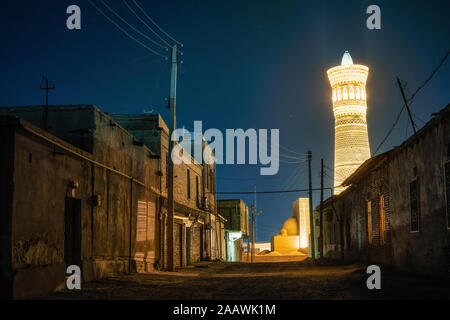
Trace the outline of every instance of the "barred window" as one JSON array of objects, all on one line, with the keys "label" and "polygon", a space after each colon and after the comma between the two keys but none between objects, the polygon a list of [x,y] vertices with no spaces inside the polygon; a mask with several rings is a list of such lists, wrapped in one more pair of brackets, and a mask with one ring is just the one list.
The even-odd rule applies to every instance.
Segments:
[{"label": "barred window", "polygon": [[190,176],[190,171],[191,170],[187,169],[187,198],[190,199],[191,197],[191,192],[190,179],[191,181]]}]

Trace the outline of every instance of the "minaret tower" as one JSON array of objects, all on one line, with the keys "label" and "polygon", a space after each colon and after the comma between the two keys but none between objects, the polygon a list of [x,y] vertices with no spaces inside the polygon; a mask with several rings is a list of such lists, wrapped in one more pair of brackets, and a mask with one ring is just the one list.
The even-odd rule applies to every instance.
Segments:
[{"label": "minaret tower", "polygon": [[365,87],[369,69],[367,66],[353,64],[353,61],[348,51],[343,54],[341,65],[330,68],[327,72],[332,89],[333,110],[335,119],[335,142],[334,193],[338,194],[346,188],[340,186],[342,182],[358,168],[362,163],[370,157],[370,149],[368,137],[366,114],[367,108]]}]

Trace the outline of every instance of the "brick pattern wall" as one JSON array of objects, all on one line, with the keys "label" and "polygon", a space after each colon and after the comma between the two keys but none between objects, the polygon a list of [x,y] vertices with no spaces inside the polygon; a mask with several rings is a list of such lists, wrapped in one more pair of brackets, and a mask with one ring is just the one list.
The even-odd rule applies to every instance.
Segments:
[{"label": "brick pattern wall", "polygon": [[190,228],[191,232],[191,263],[193,263],[197,262],[201,260],[201,254],[200,256],[201,250],[200,251],[201,245],[201,233],[202,231],[201,224],[196,224]]}]

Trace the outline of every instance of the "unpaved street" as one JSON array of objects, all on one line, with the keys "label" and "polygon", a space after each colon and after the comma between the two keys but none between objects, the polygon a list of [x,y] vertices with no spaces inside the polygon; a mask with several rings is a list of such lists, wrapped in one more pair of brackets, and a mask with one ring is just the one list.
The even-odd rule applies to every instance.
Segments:
[{"label": "unpaved street", "polygon": [[381,290],[368,290],[366,286],[366,280],[368,276],[365,272],[365,267],[356,265],[313,265],[307,261],[300,262],[262,263],[249,264],[244,263],[202,262],[193,267],[183,268],[176,273],[162,272],[142,274],[127,275],[85,283],[81,291],[63,291],[55,293],[46,298],[51,299],[133,299],[170,300],[249,299],[292,300],[305,299],[450,299],[450,285],[448,281],[422,278],[423,277],[401,275],[387,270],[382,270]]}]

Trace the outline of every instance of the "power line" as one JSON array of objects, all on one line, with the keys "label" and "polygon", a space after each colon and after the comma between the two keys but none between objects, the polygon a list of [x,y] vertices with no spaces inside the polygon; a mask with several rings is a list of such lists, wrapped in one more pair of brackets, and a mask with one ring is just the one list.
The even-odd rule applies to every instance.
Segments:
[{"label": "power line", "polygon": [[100,13],[106,18],[120,30],[131,39],[133,40],[145,48],[149,51],[165,59],[166,60],[168,60],[169,59],[165,56],[157,52],[140,41],[131,35],[119,25],[109,17],[100,9],[90,0],[87,1]]},{"label": "power line", "polygon": [[[143,24],[153,33],[163,42],[168,46],[171,47],[171,45],[165,40],[155,31],[142,19],[128,3],[124,0],[122,0],[124,3],[128,8]],[[147,15],[146,16],[149,18]]]},{"label": "power line", "polygon": [[296,171],[290,183],[282,188],[280,188],[284,191],[289,189],[295,186],[295,184],[301,181],[301,176],[305,173],[306,169],[306,167],[299,167]]},{"label": "power line", "polygon": [[292,153],[298,155],[305,156],[306,158],[307,154],[305,153],[300,153],[292,150],[288,148],[281,145],[278,146],[283,149],[284,149],[284,150]]},{"label": "power line", "polygon": [[[265,194],[284,193],[289,193],[304,192],[308,192],[309,190],[310,189],[298,189],[294,190],[289,190],[279,191],[281,190],[275,191],[246,191],[226,192],[209,192],[207,193],[216,194],[261,194]],[[314,191],[319,191],[322,189],[320,188],[313,188],[310,190]],[[328,187],[324,187],[324,189],[332,190],[332,188]]]},{"label": "power line", "polygon": [[306,161],[300,160],[302,161],[291,161],[279,160],[279,163],[292,164],[301,164],[305,162]]},{"label": "power line", "polygon": [[281,165],[280,164],[279,168],[294,167],[297,167],[301,164],[303,164],[303,162],[299,162],[295,164]]},{"label": "power line", "polygon": [[450,52],[450,49],[442,59],[438,66],[436,67],[430,75],[424,82],[421,86],[419,86],[415,92],[413,94],[408,101],[408,102],[412,103],[412,101],[416,95],[431,79],[434,75],[439,69],[443,64],[447,58]]},{"label": "power line", "polygon": [[299,160],[303,161],[307,159],[305,156],[293,156],[282,154],[280,152],[279,156],[282,157],[284,157],[290,159]]},{"label": "power line", "polygon": [[180,45],[182,48],[183,46],[183,44],[178,41],[171,36],[164,30],[152,19],[150,17],[138,3],[134,0],[133,1],[134,3],[143,13],[160,31],[173,41]]},{"label": "power line", "polygon": [[[281,185],[280,190],[284,191],[287,190],[292,187],[298,182],[297,179],[303,174],[306,169],[305,167],[298,166],[293,172],[293,174],[291,174],[291,179],[286,179],[284,183]],[[278,197],[284,196],[279,194],[277,195],[275,195],[269,196],[268,200],[272,200]]]},{"label": "power line", "polygon": [[157,42],[140,31],[132,25],[129,23],[123,18],[115,11],[102,0],[99,1],[106,7],[116,16],[122,21],[126,24],[136,32],[150,41],[156,45],[168,51],[168,47],[162,45]]},{"label": "power line", "polygon": [[216,177],[217,180],[234,181],[252,181],[265,182],[275,180],[284,179],[288,179],[292,177],[290,176],[286,176],[270,177],[260,176],[262,177],[252,178],[228,178]]},{"label": "power line", "polygon": [[[450,52],[448,50],[446,54],[440,62],[438,66],[434,69],[430,75],[424,82],[421,86],[418,87],[408,100],[409,104],[412,104],[413,100],[418,93],[431,79],[443,64],[447,58]],[[387,134],[378,146],[375,151],[374,154],[376,154],[384,143],[388,138],[398,122],[402,113],[406,106],[405,102],[402,107],[393,124],[389,130]]]}]

